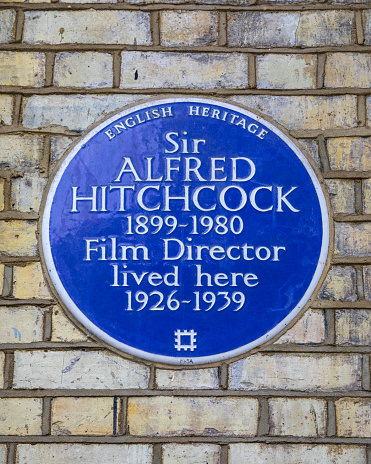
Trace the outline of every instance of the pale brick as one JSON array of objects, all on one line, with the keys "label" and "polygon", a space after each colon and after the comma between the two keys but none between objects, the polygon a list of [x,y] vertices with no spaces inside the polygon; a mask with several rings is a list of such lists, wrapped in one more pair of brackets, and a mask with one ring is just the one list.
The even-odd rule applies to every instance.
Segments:
[{"label": "pale brick", "polygon": [[325,182],[330,198],[332,207],[335,214],[351,214],[355,213],[355,209],[354,205],[355,201],[355,189],[354,181],[346,180],[329,179],[325,181]]},{"label": "pale brick", "polygon": [[0,179],[0,211],[4,210],[5,202],[5,197],[4,193],[5,185],[5,179],[1,178]]},{"label": "pale brick", "polygon": [[39,177],[38,172],[31,172],[24,175],[25,176],[12,179],[12,189],[11,193],[12,203],[12,209],[24,212],[38,212],[39,210],[43,192],[48,179]]},{"label": "pale brick", "polygon": [[135,398],[131,397],[128,401],[128,425],[131,435],[148,436],[210,435],[224,434],[229,436],[234,435],[254,436],[257,432],[258,406],[257,400],[248,398],[212,398],[196,397],[192,398],[172,397],[142,397]]},{"label": "pale brick", "polygon": [[270,426],[269,435],[293,436],[322,437],[326,435],[327,409],[326,411],[327,404],[325,400],[297,398],[274,398],[269,400],[269,422]]},{"label": "pale brick", "polygon": [[51,425],[51,435],[112,435],[117,426],[117,415],[120,414],[120,408],[118,404],[116,417],[113,417],[114,413],[114,399],[102,397],[96,398],[63,397],[52,400]]},{"label": "pale brick", "polygon": [[82,88],[97,88],[112,87],[113,81],[113,60],[112,55],[103,53],[91,52],[85,52],[81,53],[61,53],[56,55],[54,71],[54,84],[61,87]]},{"label": "pale brick", "polygon": [[304,148],[308,154],[310,158],[311,159],[312,159],[314,163],[317,167],[319,169],[321,169],[321,163],[319,155],[318,145],[316,140],[310,139],[299,139],[298,141]]},{"label": "pale brick", "polygon": [[356,272],[354,268],[350,266],[333,266],[329,271],[327,276],[319,293],[319,298],[323,300],[357,301],[356,278]]},{"label": "pale brick", "polygon": [[361,389],[361,355],[347,355],[343,354],[335,355],[280,354],[266,355],[257,354],[231,364],[230,369],[230,388],[240,390],[280,389],[287,390],[316,391],[326,391],[357,390]]},{"label": "pale brick", "polygon": [[86,3],[117,3],[117,0],[75,0],[71,1],[69,0],[60,0],[60,3],[81,3],[79,4]]},{"label": "pale brick", "polygon": [[26,11],[25,15],[24,36],[23,41],[26,43],[48,43],[53,44],[74,43],[127,44],[150,45],[151,41],[150,32],[150,24],[149,13],[137,11],[120,11],[94,10],[75,11]]},{"label": "pale brick", "polygon": [[15,362],[13,388],[25,388],[29,389],[38,388],[85,389],[109,389],[148,388],[149,369],[143,365],[131,362],[109,352],[103,351],[84,351],[19,351],[15,353]]},{"label": "pale brick", "polygon": [[347,45],[353,43],[353,13],[349,11],[320,11],[316,12],[291,13],[247,12],[228,13],[228,44],[232,46],[269,47],[290,47],[299,46],[304,47],[338,45]]},{"label": "pale brick", "polygon": [[278,55],[268,54],[266,55],[258,55],[256,62],[257,84],[257,88],[276,89],[311,89],[316,87],[316,72],[317,60],[314,55],[300,55],[296,54],[286,55]]},{"label": "pale brick", "polygon": [[196,89],[233,88],[245,88],[248,83],[247,69],[248,65],[248,58],[246,54],[236,53],[184,53],[162,52],[122,52],[121,80],[120,88],[138,89],[153,88],[187,88]]},{"label": "pale brick", "polygon": [[351,398],[343,398],[335,402],[336,409],[337,429],[338,436],[349,437],[362,437],[366,438],[371,437],[371,400],[364,398],[359,398],[355,399]]},{"label": "pale brick", "polygon": [[16,464],[38,464],[42,463],[55,464],[101,464],[109,462],[109,464],[122,464],[126,463],[135,464],[152,464],[152,448],[150,445],[120,444],[92,444],[88,445],[82,444],[19,444],[17,447],[17,457]]},{"label": "pale brick", "polygon": [[52,136],[51,139],[51,168],[54,169],[60,159],[76,139],[71,137],[57,136]]},{"label": "pale brick", "polygon": [[371,340],[370,324],[371,322],[371,311],[367,310],[358,310],[353,309],[349,310],[336,310],[336,344],[343,345],[371,345]]},{"label": "pale brick", "polygon": [[368,301],[371,301],[371,266],[364,266],[363,270],[364,286],[365,299]]},{"label": "pale brick", "polygon": [[208,11],[199,11],[165,11],[160,13],[160,40],[162,45],[167,46],[180,46],[191,45],[195,46],[214,45],[217,43],[218,16],[216,12]]},{"label": "pale brick", "polygon": [[230,445],[229,458],[229,464],[266,464],[270,463],[285,464],[354,464],[367,464],[366,451],[364,447],[360,447],[340,445],[293,444],[271,445],[255,443],[247,444],[238,443]]},{"label": "pale brick", "polygon": [[4,10],[0,12],[0,21],[1,25],[0,32],[0,43],[6,43],[10,42],[14,39],[15,33],[15,22],[16,12],[13,10]]},{"label": "pale brick", "polygon": [[0,351],[0,388],[3,388],[4,386],[4,371],[5,357],[4,353]]},{"label": "pale brick", "polygon": [[360,224],[354,223],[335,223],[335,244],[334,257],[363,257],[371,255],[371,223],[364,223]]},{"label": "pale brick", "polygon": [[[49,3],[52,1],[50,0],[42,0],[42,2],[39,1],[41,0],[3,0],[5,4],[6,3],[31,3],[29,4],[38,3]],[[15,4],[14,6],[16,6]]]},{"label": "pale brick", "polygon": [[6,464],[7,460],[6,458],[7,454],[7,450],[6,445],[0,445],[0,464]]},{"label": "pale brick", "polygon": [[364,39],[364,44],[369,45],[367,44],[371,44],[371,11],[369,10],[365,10],[362,15],[363,17],[363,21]]},{"label": "pale brick", "polygon": [[15,220],[4,221],[0,221],[0,255],[29,256],[35,256],[38,252],[38,245],[36,236],[37,226],[35,221]]},{"label": "pale brick", "polygon": [[325,316],[323,310],[308,310],[297,323],[275,342],[276,344],[297,343],[303,344],[314,343],[322,343],[325,339],[326,335],[325,322]]},{"label": "pale brick", "polygon": [[[10,125],[12,122],[13,100],[13,96],[2,94],[4,95],[0,95],[0,125]],[[0,148],[1,146],[1,138],[0,140]],[[1,152],[3,150],[0,150],[0,154]],[[0,159],[0,164],[1,162],[1,157]]]},{"label": "pale brick", "polygon": [[4,272],[5,268],[4,264],[0,264],[0,295],[2,295],[4,283]]},{"label": "pale brick", "polygon": [[52,316],[52,333],[51,340],[59,342],[69,342],[88,341],[88,337],[77,327],[73,324],[63,312],[63,310],[59,306],[53,307]]},{"label": "pale brick", "polygon": [[343,138],[335,138],[327,140],[327,148],[329,159],[331,169],[335,170],[356,171],[363,171],[371,170],[371,138],[345,137]]},{"label": "pale brick", "polygon": [[371,214],[371,179],[366,179],[362,181],[363,202],[363,213],[366,214]]},{"label": "pale brick", "polygon": [[325,74],[325,87],[332,87],[341,88],[345,87],[366,88],[371,87],[371,55],[356,53],[336,53],[332,54],[328,54],[326,59]]},{"label": "pale brick", "polygon": [[0,306],[0,318],[1,322],[0,329],[0,339],[1,343],[28,343],[42,341],[43,339],[43,310],[33,306],[9,307]]},{"label": "pale brick", "polygon": [[158,369],[156,372],[156,380],[158,388],[163,389],[215,389],[219,388],[218,368],[209,368],[211,369],[177,370],[164,370]]},{"label": "pale brick", "polygon": [[3,169],[10,168],[29,167],[36,168],[38,165],[43,153],[43,144],[42,137],[26,135],[23,136],[10,134],[0,136],[0,168]]},{"label": "pale brick", "polygon": [[170,443],[162,446],[162,464],[220,464],[220,448],[218,445],[208,444],[178,444]]},{"label": "pale brick", "polygon": [[21,299],[30,299],[34,298],[39,299],[50,299],[51,295],[46,284],[42,271],[41,264],[37,262],[25,265],[26,266],[15,266],[13,269],[13,297]]},{"label": "pale brick", "polygon": [[0,85],[9,86],[27,86],[40,87],[44,84],[45,78],[45,56],[43,53],[19,52],[4,51],[0,53]]},{"label": "pale brick", "polygon": [[318,96],[285,96],[252,95],[248,96],[239,96],[233,97],[233,100],[254,109],[256,109],[270,116],[289,130],[296,129],[331,129],[335,127],[344,128],[355,127],[357,124],[357,102],[355,96],[336,96],[332,97]]},{"label": "pale brick", "polygon": [[24,114],[23,125],[28,128],[32,128],[61,126],[76,131],[83,130],[111,112],[146,97],[145,95],[44,95],[39,95],[25,99],[23,113]]},{"label": "pale brick", "polygon": [[42,399],[28,398],[2,398],[0,402],[0,433],[3,435],[41,435]]}]

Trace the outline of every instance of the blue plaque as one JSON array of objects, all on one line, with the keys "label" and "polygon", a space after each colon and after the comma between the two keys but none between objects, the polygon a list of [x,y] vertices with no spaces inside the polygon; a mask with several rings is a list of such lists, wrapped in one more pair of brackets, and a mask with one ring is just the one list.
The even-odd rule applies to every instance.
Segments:
[{"label": "blue plaque", "polygon": [[181,364],[198,364],[219,361],[240,355],[270,339],[281,331],[310,301],[311,296],[322,280],[329,246],[329,220],[326,201],[319,181],[311,165],[296,145],[277,127],[244,108],[217,100],[194,98],[172,98],[147,102],[124,110],[106,120],[84,136],[63,159],[50,185],[43,212],[42,241],[44,260],[52,283],[63,304],[88,331],[112,346],[134,356],[158,362]]}]

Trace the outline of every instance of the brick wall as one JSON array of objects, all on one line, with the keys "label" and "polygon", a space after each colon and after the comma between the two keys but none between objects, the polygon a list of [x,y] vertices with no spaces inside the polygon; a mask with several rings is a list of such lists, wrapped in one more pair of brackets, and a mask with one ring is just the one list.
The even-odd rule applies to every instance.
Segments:
[{"label": "brick wall", "polygon": [[[371,114],[371,3],[342,0],[317,1],[293,0],[250,1],[238,0],[153,1],[141,0],[119,3],[112,0],[70,3],[64,0],[41,3],[1,2],[0,6],[0,322],[0,464],[128,463],[133,464],[299,464],[371,464],[371,387],[370,383],[371,307]],[[168,94],[218,96],[255,108],[281,123],[306,149],[323,174],[331,199],[334,215],[335,242],[329,274],[312,308],[275,343],[232,364],[191,370],[168,369],[130,361],[102,347],[70,322],[47,288],[42,272],[37,234],[40,200],[49,175],[68,146],[89,126],[112,111],[143,98]]]}]

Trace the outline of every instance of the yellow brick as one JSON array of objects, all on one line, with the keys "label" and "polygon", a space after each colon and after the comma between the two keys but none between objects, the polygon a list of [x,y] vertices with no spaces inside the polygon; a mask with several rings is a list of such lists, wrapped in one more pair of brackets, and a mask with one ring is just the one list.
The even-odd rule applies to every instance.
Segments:
[{"label": "yellow brick", "polygon": [[156,373],[156,382],[159,389],[196,389],[219,388],[218,372],[217,368],[212,368],[208,369],[176,370],[166,370],[158,369]]},{"label": "yellow brick", "polygon": [[364,286],[365,299],[368,301],[371,301],[371,266],[364,266],[363,270]]},{"label": "yellow brick", "polygon": [[0,351],[0,388],[3,388],[4,384],[4,369],[5,357],[4,353]]},{"label": "yellow brick", "polygon": [[52,335],[51,340],[60,342],[61,341],[66,342],[89,341],[87,336],[77,327],[71,322],[60,307],[57,306],[53,308],[52,317]]},{"label": "yellow brick", "polygon": [[179,46],[192,45],[196,46],[207,45],[215,45],[217,41],[218,16],[216,12],[197,10],[199,11],[165,11],[160,14],[160,36],[161,44],[165,46]]},{"label": "yellow brick", "polygon": [[38,252],[38,245],[36,236],[37,228],[36,222],[32,221],[16,220],[10,220],[8,221],[0,221],[0,254],[4,255],[25,256],[35,256]]},{"label": "yellow brick", "polygon": [[[115,428],[117,427],[117,416],[113,418],[114,410],[114,399],[101,397],[99,398],[75,398],[64,397],[53,400],[52,404],[51,425],[51,431],[52,435],[111,435],[113,434],[113,422],[116,421]],[[119,414],[119,406],[117,406],[117,414]]]},{"label": "yellow brick", "polygon": [[269,400],[269,419],[270,429],[269,433],[272,435],[291,436],[300,436],[317,437],[326,435],[326,425],[327,417],[325,400],[309,399],[275,398]]},{"label": "yellow brick", "polygon": [[356,278],[356,272],[354,268],[350,266],[334,266],[331,267],[319,293],[319,298],[323,300],[330,300],[353,301],[357,301]]},{"label": "yellow brick", "polygon": [[371,437],[371,401],[368,399],[359,398],[355,399],[351,398],[343,398],[335,402],[336,409],[337,427],[337,432],[339,436],[348,437]]},{"label": "yellow brick", "polygon": [[43,310],[39,308],[31,306],[24,306],[20,307],[0,307],[0,318],[1,322],[0,329],[0,339],[1,343],[27,343],[39,341],[42,341],[43,335]]},{"label": "yellow brick", "polygon": [[33,398],[2,398],[0,402],[0,433],[3,435],[41,435],[42,400]]},{"label": "yellow brick", "polygon": [[37,299],[52,298],[44,280],[40,263],[34,263],[24,266],[14,266],[13,285],[13,296],[16,298],[24,299],[39,298]]},{"label": "yellow brick", "polygon": [[23,136],[10,134],[11,135],[0,135],[0,167],[3,168],[38,167],[38,165],[43,153],[43,144],[42,137],[26,135]]},{"label": "yellow brick", "polygon": [[371,179],[366,179],[362,181],[363,201],[363,210],[364,214],[371,214]]},{"label": "yellow brick", "polygon": [[0,209],[1,211],[4,210],[4,203],[5,199],[4,194],[5,183],[5,179],[0,178]]},{"label": "yellow brick", "polygon": [[5,266],[2,264],[0,264],[0,295],[2,294],[3,290],[4,278],[4,274]]},{"label": "yellow brick", "polygon": [[170,443],[162,446],[162,453],[163,459],[162,464],[220,464],[220,448],[218,445],[208,444],[180,444]]},{"label": "yellow brick", "polygon": [[330,164],[331,169],[338,170],[353,171],[364,171],[371,170],[371,138],[348,137],[327,139],[327,147]]},{"label": "yellow brick", "polygon": [[371,333],[370,329],[371,319],[371,310],[366,310],[346,309],[344,310],[337,310],[335,323],[336,331],[336,344],[343,345],[351,345],[355,346],[360,345],[365,345],[367,346],[371,344]]},{"label": "yellow brick", "polygon": [[367,88],[371,86],[371,55],[358,53],[331,53],[326,56],[325,77],[325,87],[346,87]]},{"label": "yellow brick", "polygon": [[128,424],[131,435],[149,436],[194,435],[214,435],[219,433],[225,435],[238,435],[251,436],[255,435],[257,430],[258,408],[257,400],[249,398],[203,398],[198,397],[192,398],[168,397],[139,397],[137,398],[129,398],[128,407]]},{"label": "yellow brick", "polygon": [[16,11],[7,9],[0,12],[0,21],[1,25],[0,34],[0,43],[6,43],[10,42],[14,39],[15,33],[15,25]]},{"label": "yellow brick", "polygon": [[335,223],[335,245],[334,256],[339,257],[363,257],[371,255],[371,222],[358,224],[356,223]]},{"label": "yellow brick", "polygon": [[332,179],[330,180],[326,180],[325,182],[330,198],[332,207],[335,214],[353,214],[355,211],[354,205],[355,199],[354,181],[344,180],[338,180]]},{"label": "yellow brick", "polygon": [[308,310],[298,322],[275,342],[276,344],[297,343],[320,343],[324,341],[326,336],[324,311],[320,310]]},{"label": "yellow brick", "polygon": [[12,122],[13,100],[13,97],[9,95],[0,95],[0,124],[3,125],[10,125]]},{"label": "yellow brick", "polygon": [[45,56],[43,53],[23,52],[18,52],[4,51],[0,53],[0,85],[9,86],[27,86],[40,87],[44,84],[45,78]]}]

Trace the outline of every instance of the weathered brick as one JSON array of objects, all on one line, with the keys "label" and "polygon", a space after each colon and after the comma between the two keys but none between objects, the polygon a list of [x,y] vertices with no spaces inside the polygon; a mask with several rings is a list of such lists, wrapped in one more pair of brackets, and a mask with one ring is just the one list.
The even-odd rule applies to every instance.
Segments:
[{"label": "weathered brick", "polygon": [[158,388],[163,389],[202,389],[219,388],[218,368],[209,368],[211,369],[177,370],[164,370],[158,369],[156,372],[156,380]]},{"label": "weathered brick", "polygon": [[366,179],[362,181],[363,202],[363,210],[364,214],[371,214],[371,179]]},{"label": "weathered brick", "polygon": [[102,397],[96,398],[90,397],[88,398],[70,397],[57,398],[52,401],[51,424],[51,435],[112,435],[117,426],[117,416],[120,412],[120,408],[117,404],[116,416],[113,418],[115,405],[113,398]]},{"label": "weathered brick", "polygon": [[332,207],[335,214],[351,214],[355,213],[355,209],[354,205],[355,199],[354,181],[348,180],[329,179],[325,181],[325,182],[330,198]]},{"label": "weathered brick", "polygon": [[45,56],[43,53],[23,52],[18,52],[4,51],[0,53],[0,85],[9,86],[27,86],[40,87],[44,84],[45,78]]},{"label": "weathered brick", "polygon": [[74,1],[66,0],[60,0],[60,3],[98,3],[117,3],[117,0],[72,0]]},{"label": "weathered brick", "polygon": [[140,89],[151,88],[190,88],[194,89],[233,88],[243,88],[247,86],[248,82],[247,70],[248,64],[248,58],[246,54],[236,53],[185,53],[163,52],[132,52],[122,52],[121,82],[120,88]]},{"label": "weathered brick", "polygon": [[5,190],[4,192],[5,186],[5,179],[1,178],[0,179],[0,211],[4,210],[5,204]]},{"label": "weathered brick", "polygon": [[12,209],[24,212],[38,212],[40,207],[43,192],[48,179],[39,177],[38,172],[31,172],[24,175],[25,176],[12,179],[12,189],[11,193],[12,203]]},{"label": "weathered brick", "polygon": [[331,169],[337,170],[356,171],[371,170],[371,138],[345,137],[341,138],[327,139],[327,148],[329,159]]},{"label": "weathered brick", "polygon": [[196,46],[209,45],[215,45],[217,41],[218,16],[216,12],[206,11],[184,11],[165,11],[160,13],[160,40],[162,45],[167,46],[179,46],[192,45]]},{"label": "weathered brick", "polygon": [[9,307],[0,306],[0,318],[1,322],[0,329],[0,339],[1,343],[28,343],[42,341],[43,337],[43,310],[33,306]]},{"label": "weathered brick", "polygon": [[1,295],[3,291],[4,277],[4,266],[5,268],[4,264],[0,264],[0,295]]},{"label": "weathered brick", "polygon": [[23,125],[28,128],[33,128],[59,126],[76,131],[85,129],[92,124],[97,122],[102,117],[129,104],[146,97],[145,95],[44,95],[39,95],[25,99],[23,111]]},{"label": "weathered brick", "polygon": [[371,312],[368,310],[354,310],[356,309],[348,310],[336,310],[336,344],[343,345],[371,345],[371,339],[370,326],[371,320]]},{"label": "weathered brick", "polygon": [[339,257],[362,257],[371,255],[371,223],[364,223],[360,224],[354,223],[335,223],[335,245],[334,256]]},{"label": "weathered brick", "polygon": [[363,12],[362,16],[363,22],[364,40],[364,44],[367,44],[365,45],[371,44],[371,10],[367,10]]},{"label": "weathered brick", "polygon": [[[0,95],[0,124],[3,125],[9,125],[12,123],[13,101],[13,97],[10,95],[6,95],[2,94],[4,95]],[[0,148],[1,146],[1,138],[0,140]],[[3,150],[0,150],[0,154],[1,152]],[[1,157],[0,159],[0,164],[1,162]]]},{"label": "weathered brick", "polygon": [[371,55],[356,53],[335,53],[333,54],[328,54],[326,59],[325,74],[325,87],[341,87],[369,88],[371,84],[371,75],[370,71],[371,65]]},{"label": "weathered brick", "polygon": [[356,464],[366,464],[367,460],[365,447],[361,447],[341,445],[288,444],[278,445],[274,444],[272,445],[253,443],[247,444],[239,443],[230,445],[229,458],[229,464],[260,464],[275,463],[296,464],[300,463],[311,464]]},{"label": "weathered brick", "polygon": [[29,256],[35,256],[38,252],[38,246],[36,236],[37,226],[35,221],[13,220],[8,221],[0,221],[0,255]]},{"label": "weathered brick", "polygon": [[337,432],[339,436],[348,437],[371,437],[371,400],[364,398],[343,398],[335,402],[336,412]]},{"label": "weathered brick", "polygon": [[42,137],[26,135],[23,136],[10,134],[5,134],[0,136],[0,168],[3,169],[9,168],[30,167],[36,168],[37,167],[42,156],[43,144]]},{"label": "weathered brick", "polygon": [[196,435],[214,435],[218,434],[229,435],[240,435],[251,436],[257,433],[258,406],[257,400],[248,398],[205,398],[196,397],[192,398],[172,397],[131,397],[128,401],[128,425],[131,435],[147,436]]},{"label": "weathered brick", "polygon": [[325,300],[357,301],[356,276],[356,272],[354,268],[350,266],[333,266],[329,271],[327,276],[319,293],[319,298]]},{"label": "weathered brick", "polygon": [[[40,3],[40,0],[4,0],[4,3],[32,3],[30,4],[36,3]],[[49,3],[52,1],[50,0],[42,0],[42,3]],[[14,6],[16,6],[15,4]]]},{"label": "weathered brick", "polygon": [[178,444],[170,443],[162,446],[162,464],[220,464],[220,448],[218,445],[208,444]]},{"label": "weathered brick", "polygon": [[6,43],[10,42],[14,39],[15,29],[15,22],[16,12],[13,10],[2,10],[0,13],[0,22],[2,26],[0,29],[0,43]]},{"label": "weathered brick", "polygon": [[4,353],[0,351],[0,388],[3,388],[4,384],[4,369],[5,357]]},{"label": "weathered brick", "polygon": [[286,96],[250,95],[248,96],[239,96],[233,97],[233,100],[254,109],[256,109],[270,116],[290,130],[295,129],[328,129],[336,127],[341,128],[355,127],[357,125],[356,108],[357,106],[356,97],[351,95],[330,97],[320,96]]},{"label": "weathered brick", "polygon": [[72,144],[75,139],[71,137],[57,136],[52,136],[51,139],[51,157],[50,164],[51,162],[51,167],[53,170],[56,166],[58,161]]},{"label": "weathered brick", "polygon": [[15,356],[15,362],[13,387],[30,389],[37,388],[104,389],[144,388],[148,386],[149,371],[147,367],[126,360],[109,352],[103,351],[16,351]]},{"label": "weathered brick", "polygon": [[347,355],[343,354],[337,355],[278,354],[268,355],[257,354],[231,364],[230,369],[230,388],[240,390],[276,389],[309,391],[350,390],[359,390],[361,386],[361,355]]},{"label": "weathered brick", "polygon": [[326,435],[327,409],[327,405],[326,400],[302,398],[272,398],[268,400],[269,402],[269,421],[270,427],[269,432],[271,435],[294,436],[301,436],[318,437]]},{"label": "weathered brick", "polygon": [[68,342],[87,341],[89,340],[87,336],[73,324],[63,312],[63,310],[58,306],[54,306],[52,313],[52,333],[51,340],[61,342]]},{"label": "weathered brick", "polygon": [[298,13],[286,12],[275,13],[263,12],[237,12],[228,14],[228,42],[229,46],[273,47],[290,47],[299,46],[304,47],[338,45],[347,45],[353,43],[353,13],[349,11],[319,11]]},{"label": "weathered brick", "polygon": [[127,44],[148,45],[151,43],[149,13],[137,11],[120,11],[94,10],[75,11],[26,11],[25,16],[24,34],[23,41],[26,43],[48,43],[52,44],[75,43]]},{"label": "weathered brick", "polygon": [[363,270],[364,286],[365,299],[368,301],[371,301],[371,266],[364,266]]},{"label": "weathered brick", "polygon": [[43,276],[41,265],[40,263],[32,263],[24,266],[15,266],[13,269],[13,297],[21,299],[30,299],[34,298],[41,299],[49,299],[51,296]]},{"label": "weathered brick", "polygon": [[41,435],[42,400],[34,398],[2,398],[0,404],[0,433],[3,435]]},{"label": "weathered brick", "polygon": [[105,53],[87,52],[81,53],[63,53],[57,54],[55,58],[54,77],[54,84],[61,87],[96,88],[112,87],[113,81],[113,60],[112,55]]},{"label": "weathered brick", "polygon": [[107,462],[107,456],[110,464],[121,464],[125,463],[136,464],[152,464],[152,448],[150,445],[120,444],[91,444],[87,445],[83,444],[57,444],[19,444],[17,447],[17,459],[16,464],[38,464],[42,463],[57,464],[83,464],[102,463]]},{"label": "weathered brick", "polygon": [[313,161],[315,165],[316,165],[318,169],[321,169],[321,162],[319,156],[318,144],[317,144],[316,140],[310,139],[299,139],[298,141],[300,145],[302,145],[306,151],[306,152]]},{"label": "weathered brick", "polygon": [[276,341],[275,344],[298,343],[302,344],[313,343],[322,343],[325,339],[326,335],[325,322],[325,316],[323,310],[308,310],[297,323]]},{"label": "weathered brick", "polygon": [[265,55],[258,55],[256,62],[257,88],[276,89],[311,89],[316,87],[316,72],[317,60],[315,55],[303,55],[293,54],[281,55],[267,54]]},{"label": "weathered brick", "polygon": [[7,450],[6,445],[0,445],[0,464],[6,464],[7,460]]}]

